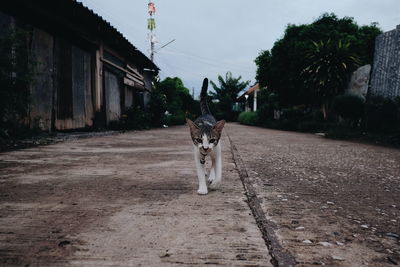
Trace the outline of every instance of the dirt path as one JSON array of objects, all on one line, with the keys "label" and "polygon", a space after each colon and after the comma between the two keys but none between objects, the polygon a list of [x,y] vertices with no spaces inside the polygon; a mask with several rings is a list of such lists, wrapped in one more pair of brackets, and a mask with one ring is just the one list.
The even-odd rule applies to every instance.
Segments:
[{"label": "dirt path", "polygon": [[222,141],[224,152],[224,181],[221,190],[211,192],[206,196],[197,196],[197,180],[191,153],[189,136],[186,127],[173,128],[129,133],[67,142],[0,154],[0,266],[7,266],[159,266],[199,264],[203,265],[270,266],[270,256],[245,199],[243,188],[231,156],[228,139],[224,136]]},{"label": "dirt path", "polygon": [[336,266],[392,266],[400,263],[400,150],[349,142],[329,140],[315,135],[280,131],[244,126],[236,124],[228,124],[227,130],[247,171],[251,183],[256,192],[268,220],[276,225],[275,234],[283,248],[294,256],[299,266],[321,265]]}]

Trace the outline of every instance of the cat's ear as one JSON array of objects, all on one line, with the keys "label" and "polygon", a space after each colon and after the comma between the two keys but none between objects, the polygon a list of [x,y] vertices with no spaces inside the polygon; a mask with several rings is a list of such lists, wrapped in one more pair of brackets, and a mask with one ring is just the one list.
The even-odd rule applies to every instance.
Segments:
[{"label": "cat's ear", "polygon": [[199,128],[194,122],[187,118],[186,117],[186,121],[190,129],[190,130],[192,133],[198,130],[199,130]]},{"label": "cat's ear", "polygon": [[213,127],[214,130],[217,131],[220,135],[222,132],[223,128],[225,124],[225,120],[221,120],[217,122]]}]

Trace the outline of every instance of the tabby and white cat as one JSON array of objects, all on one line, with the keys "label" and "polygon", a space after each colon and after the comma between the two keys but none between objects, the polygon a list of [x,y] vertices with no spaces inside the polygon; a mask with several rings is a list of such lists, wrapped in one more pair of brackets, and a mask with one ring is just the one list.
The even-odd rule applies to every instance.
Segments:
[{"label": "tabby and white cat", "polygon": [[205,162],[205,157],[209,155],[212,161],[212,165],[208,179],[209,188],[214,189],[221,183],[222,177],[222,157],[220,139],[223,128],[225,124],[225,120],[217,121],[211,114],[207,102],[207,97],[208,79],[204,78],[203,84],[200,96],[200,106],[202,115],[195,120],[194,122],[187,118],[187,123],[190,129],[191,138],[193,140],[194,156],[198,176],[199,186],[197,193],[203,195],[207,194],[208,190],[206,181]]}]

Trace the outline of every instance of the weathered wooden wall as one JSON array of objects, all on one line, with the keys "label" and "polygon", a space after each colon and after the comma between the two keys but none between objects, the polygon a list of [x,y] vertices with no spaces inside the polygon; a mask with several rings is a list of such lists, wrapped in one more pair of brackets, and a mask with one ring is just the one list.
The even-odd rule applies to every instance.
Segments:
[{"label": "weathered wooden wall", "polygon": [[152,89],[152,84],[154,73],[151,71],[143,71],[144,88],[148,91],[151,91]]},{"label": "weathered wooden wall", "polygon": [[145,109],[148,109],[149,107],[150,102],[151,98],[151,94],[150,93],[152,89],[152,81],[153,73],[150,71],[145,71],[143,72],[144,84],[145,90],[143,96],[143,104]]},{"label": "weathered wooden wall", "polygon": [[149,91],[144,91],[143,94],[143,106],[145,110],[148,110],[149,108],[151,97],[151,95]]},{"label": "weathered wooden wall", "polygon": [[[63,20],[54,20],[53,10],[47,10],[45,6],[33,5],[30,8],[46,9],[45,13],[36,13],[29,10],[22,10],[16,5],[10,5],[4,13],[0,12],[0,36],[8,30],[20,25],[29,29],[30,36],[29,45],[33,61],[36,63],[34,80],[30,87],[31,91],[30,122],[31,126],[39,126],[44,130],[68,130],[94,126],[100,128],[107,127],[111,121],[119,120],[124,109],[133,106],[147,107],[150,99],[151,81],[158,71],[157,67],[127,41],[115,29],[103,30],[108,29],[109,25],[104,23],[104,29],[98,27],[99,17],[92,17],[90,12],[84,17],[80,18],[81,13],[66,13],[79,17],[83,22],[92,18],[96,27],[87,29],[91,31],[83,31],[73,26],[73,21],[69,21],[70,17],[66,16]],[[144,72],[144,68],[154,68],[154,72]],[[78,5],[77,9],[83,8]],[[65,16],[61,11],[60,15]]]},{"label": "weathered wooden wall", "polygon": [[95,105],[95,101],[94,92],[95,91],[94,84],[94,71],[95,67],[92,62],[95,62],[95,53],[84,52],[84,77],[85,99],[85,107],[84,105],[85,111],[85,126],[88,127],[92,127],[93,125]]},{"label": "weathered wooden wall", "polygon": [[91,94],[91,54],[75,46],[72,46],[72,93],[73,101],[72,99],[73,107],[73,128],[81,128],[91,126],[91,123],[93,115],[93,106]]},{"label": "weathered wooden wall", "polygon": [[134,91],[135,89],[131,87],[127,86],[125,86],[125,101],[124,108],[128,108],[131,107],[134,103],[134,96],[135,92]]},{"label": "weathered wooden wall", "polygon": [[35,67],[34,70],[34,81],[31,85],[31,97],[30,118],[34,126],[38,126],[43,130],[51,131],[54,86],[53,77],[54,62],[53,51],[54,40],[53,36],[46,32],[36,28],[33,28],[30,51],[33,58]]},{"label": "weathered wooden wall", "polygon": [[376,39],[373,68],[371,78],[371,87],[370,91],[371,95],[381,95],[389,98],[393,98],[400,95],[400,25],[398,25],[396,29],[379,35]]},{"label": "weathered wooden wall", "polygon": [[104,82],[105,100],[106,114],[107,124],[112,121],[119,120],[121,113],[121,83],[120,79],[116,73],[106,70],[104,72]]},{"label": "weathered wooden wall", "polygon": [[57,82],[55,88],[57,95],[57,105],[55,108],[57,116],[56,123],[56,129],[62,130],[71,129],[75,129],[89,127],[93,125],[93,108],[92,85],[92,58],[91,53],[84,50],[76,46],[65,40],[57,39],[56,46],[57,62],[55,66],[57,70]]}]

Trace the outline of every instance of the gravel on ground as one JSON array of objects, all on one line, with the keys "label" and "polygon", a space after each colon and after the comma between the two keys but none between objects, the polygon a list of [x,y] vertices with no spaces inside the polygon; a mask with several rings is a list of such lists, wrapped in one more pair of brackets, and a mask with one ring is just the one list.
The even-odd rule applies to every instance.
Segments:
[{"label": "gravel on ground", "polygon": [[321,265],[338,266],[390,266],[400,264],[400,150],[353,142],[332,140],[315,135],[266,129],[235,124],[228,124],[226,129],[246,167],[249,178],[255,190],[267,219],[276,225],[275,232],[283,248],[289,251],[295,258],[299,266]]}]

